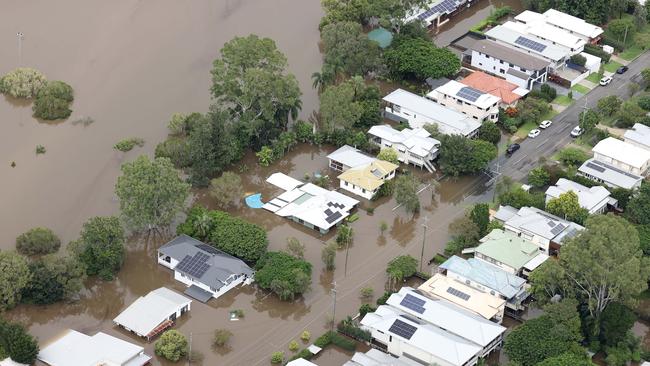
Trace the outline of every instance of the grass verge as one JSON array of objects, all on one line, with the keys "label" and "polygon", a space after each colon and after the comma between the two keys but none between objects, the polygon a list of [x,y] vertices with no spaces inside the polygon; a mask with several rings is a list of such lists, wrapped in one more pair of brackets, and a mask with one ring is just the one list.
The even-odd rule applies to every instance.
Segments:
[{"label": "grass verge", "polygon": [[571,89],[584,95],[585,94],[589,93],[590,89],[582,85],[578,84],[575,84]]},{"label": "grass verge", "polygon": [[563,95],[559,95],[551,102],[554,104],[556,104],[564,106],[568,106],[573,103],[573,99],[568,97],[568,96]]},{"label": "grass verge", "polygon": [[618,68],[622,66],[623,65],[615,61],[611,61],[604,65],[604,67],[605,71],[613,73],[615,73]]}]

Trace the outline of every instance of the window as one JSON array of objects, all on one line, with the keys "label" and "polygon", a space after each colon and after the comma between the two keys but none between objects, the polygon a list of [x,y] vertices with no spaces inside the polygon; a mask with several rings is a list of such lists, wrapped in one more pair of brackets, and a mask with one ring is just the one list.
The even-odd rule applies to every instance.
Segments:
[{"label": "window", "polygon": [[362,189],[362,193],[366,194],[364,193],[366,193],[366,189]]},{"label": "window", "polygon": [[170,263],[171,261],[171,260],[170,256],[166,256],[164,259],[165,262]]},{"label": "window", "polygon": [[505,73],[505,70],[504,69],[500,69],[500,73],[503,73],[501,74]]},{"label": "window", "polygon": [[464,103],[460,100],[456,100],[457,104],[461,105]]}]

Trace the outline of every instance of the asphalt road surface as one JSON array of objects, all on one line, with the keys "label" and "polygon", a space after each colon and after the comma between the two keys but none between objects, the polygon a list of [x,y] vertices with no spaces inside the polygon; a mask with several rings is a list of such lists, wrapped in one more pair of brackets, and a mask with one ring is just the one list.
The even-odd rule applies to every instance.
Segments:
[{"label": "asphalt road surface", "polygon": [[525,178],[530,170],[536,166],[540,157],[548,158],[572,140],[570,133],[573,128],[578,125],[578,117],[584,108],[595,108],[599,99],[611,95],[616,95],[625,101],[629,96],[628,86],[631,81],[636,82],[641,82],[641,70],[650,67],[650,52],[647,52],[628,65],[629,70],[622,75],[614,74],[612,82],[606,87],[598,86],[586,95],[582,97],[562,112],[553,118],[553,124],[542,131],[540,135],[534,139],[528,138],[520,143],[521,148],[510,157],[506,157],[503,151],[500,151],[500,156],[492,162],[490,168],[493,173],[497,171],[502,175],[509,176],[516,180],[521,180]]}]

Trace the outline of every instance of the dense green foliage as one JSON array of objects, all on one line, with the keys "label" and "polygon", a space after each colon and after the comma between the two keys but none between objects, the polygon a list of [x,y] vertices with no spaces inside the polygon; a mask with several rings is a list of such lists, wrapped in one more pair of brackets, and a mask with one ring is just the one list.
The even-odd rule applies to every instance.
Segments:
[{"label": "dense green foliage", "polygon": [[112,280],[123,264],[125,253],[124,242],[125,244],[125,234],[118,217],[93,217],[83,224],[79,239],[69,245],[68,249],[85,265],[87,275],[92,276],[96,275],[105,280]]},{"label": "dense green foliage", "polygon": [[325,0],[321,0],[321,4],[325,12],[325,16],[322,18],[320,26],[321,29],[326,25],[333,22],[348,21],[353,21],[364,25],[368,24],[373,18],[379,19],[379,23],[387,27],[404,28],[409,25],[401,25],[408,11],[415,7],[421,7],[428,3],[424,0]]},{"label": "dense green foliage", "polygon": [[638,104],[630,100],[626,100],[621,106],[618,111],[615,115],[616,121],[616,126],[622,128],[630,128],[642,118],[646,115],[646,111],[641,108]]},{"label": "dense green foliage", "polygon": [[350,130],[354,128],[361,128],[365,130],[369,127],[378,123],[381,117],[380,112],[380,94],[377,86],[371,85],[366,85],[362,77],[354,77],[339,84],[326,87],[320,96],[320,121],[322,126],[321,130],[331,133],[336,130]]},{"label": "dense green foliage", "polygon": [[475,140],[469,139],[460,135],[443,135],[441,142],[439,165],[443,172],[452,176],[456,176],[476,173],[486,168],[490,161],[496,158],[497,152],[496,147],[491,143],[481,140]]},{"label": "dense green foliage", "polygon": [[356,325],[354,323],[350,317],[346,318],[337,324],[337,328],[339,332],[350,337],[361,341],[370,342],[371,340],[371,332],[362,329]]},{"label": "dense green foliage", "polygon": [[37,70],[30,68],[17,68],[0,78],[0,93],[6,94],[16,98],[23,98],[30,99],[36,97],[38,93],[47,83],[45,76]]},{"label": "dense green foliage", "polygon": [[624,340],[628,332],[630,331],[636,320],[634,312],[627,307],[618,303],[614,302],[607,305],[600,318],[600,341],[602,345],[609,346],[616,346],[619,342]]},{"label": "dense green foliage", "polygon": [[622,100],[618,96],[614,95],[610,95],[602,98],[598,101],[597,106],[598,110],[606,116],[611,116],[618,112],[622,104]]},{"label": "dense green foliage", "polygon": [[21,301],[22,292],[27,286],[31,280],[32,275],[29,269],[27,259],[15,252],[9,251],[0,251],[0,311],[13,308]]},{"label": "dense green foliage", "polygon": [[640,188],[638,190],[629,200],[625,213],[625,217],[633,223],[643,225],[650,225],[650,184],[642,183]]},{"label": "dense green foliage", "polygon": [[419,38],[409,38],[399,42],[394,42],[392,46],[384,52],[384,58],[387,66],[391,74],[399,78],[404,79],[424,81],[427,78],[433,78],[450,77],[456,74],[460,69],[460,61],[456,55],[446,48],[438,48],[432,42]]},{"label": "dense green foliage", "polygon": [[51,304],[59,301],[73,298],[83,287],[83,282],[86,277],[86,269],[80,261],[73,257],[46,256],[42,258],[29,263],[29,268],[32,275],[30,281],[23,290],[22,297],[24,302],[39,304]]},{"label": "dense green foliage", "polygon": [[560,355],[545,359],[545,360],[537,364],[536,366],[596,366],[591,360],[586,354],[579,354],[571,352],[567,352]]},{"label": "dense green foliage", "polygon": [[240,176],[232,172],[224,172],[220,177],[211,180],[209,194],[216,202],[218,206],[226,208],[232,205],[239,205],[243,195],[243,188]]},{"label": "dense green foliage", "polygon": [[498,196],[498,200],[501,205],[508,205],[518,209],[522,207],[535,207],[541,209],[545,209],[545,197],[543,193],[539,192],[531,193],[526,191],[520,187],[513,187],[513,188],[502,193]]},{"label": "dense green foliage", "polygon": [[569,191],[559,195],[557,198],[553,198],[548,201],[546,205],[546,211],[560,217],[578,224],[583,224],[589,215],[589,211],[581,207],[577,195],[574,191]]},{"label": "dense green foliage", "polygon": [[143,147],[145,142],[144,139],[137,137],[131,137],[122,140],[115,144],[113,148],[116,150],[123,152],[127,152],[130,151],[137,146],[139,147]]},{"label": "dense green foliage", "polygon": [[194,206],[189,212],[186,221],[178,226],[177,231],[178,234],[185,234],[198,239],[204,241],[229,254],[251,263],[256,262],[266,251],[268,244],[268,240],[266,235],[266,231],[259,226],[222,211],[210,210],[200,206]]},{"label": "dense green foliage", "polygon": [[17,323],[10,323],[0,318],[0,353],[4,353],[14,361],[19,363],[33,365],[39,352],[39,347],[38,342],[34,337],[30,335],[22,325]]},{"label": "dense green foliage", "polygon": [[43,255],[57,252],[61,246],[61,242],[60,240],[53,231],[47,228],[39,227],[28,230],[16,238],[16,250],[20,253],[26,255]]},{"label": "dense green foliage", "polygon": [[386,271],[387,274],[391,283],[395,284],[404,280],[414,275],[417,271],[418,261],[414,258],[409,255],[402,255],[395,258],[388,263]]},{"label": "dense green foliage", "polygon": [[415,213],[420,211],[420,202],[417,193],[420,183],[416,177],[410,174],[399,175],[395,180],[394,188],[395,200],[399,205],[403,205],[405,210],[409,213]]},{"label": "dense green foliage", "polygon": [[182,181],[177,170],[173,166],[170,160],[166,158],[157,158],[151,161],[147,156],[143,155],[133,161],[124,163],[121,167],[122,175],[118,178],[115,190],[120,202],[120,208],[121,216],[127,226],[135,230],[150,230],[167,227],[182,209],[189,194],[189,185]]},{"label": "dense green foliage", "polygon": [[337,250],[337,243],[331,243],[325,246],[324,246],[321,252],[321,258],[325,266],[325,270],[333,270],[335,267],[335,262]]},{"label": "dense green foliage", "polygon": [[485,141],[495,144],[499,143],[501,136],[501,131],[495,123],[488,121],[484,121],[479,129],[478,138]]},{"label": "dense green foliage", "polygon": [[518,128],[525,123],[528,122],[540,123],[542,120],[551,110],[550,104],[546,100],[542,99],[542,95],[533,96],[529,96],[525,99],[518,102],[517,107],[513,110],[514,114],[510,114],[504,113],[500,114],[498,123],[502,125],[504,129],[505,129],[512,133],[516,132]]},{"label": "dense green foliage", "polygon": [[528,175],[528,183],[533,187],[537,188],[541,188],[549,184],[550,180],[550,176],[548,172],[542,166],[538,166],[530,171]]},{"label": "dense green foliage", "polygon": [[558,159],[564,164],[568,166],[578,166],[588,159],[589,159],[589,155],[581,149],[572,147],[567,147],[560,150]]},{"label": "dense green foliage", "polygon": [[[449,231],[451,239],[447,244],[444,250],[445,254],[449,256],[456,254],[460,254],[463,249],[477,245],[478,241],[483,235],[481,235],[481,228],[478,226],[484,224],[484,219],[477,217],[475,222],[472,216],[473,210],[467,214],[456,219],[449,224]],[[487,231],[487,225],[485,225],[485,231]]]},{"label": "dense green foliage", "polygon": [[482,237],[488,233],[487,230],[490,221],[489,204],[485,203],[479,203],[475,204],[469,212],[469,217],[474,224],[478,227],[479,231],[479,236]]},{"label": "dense green foliage", "polygon": [[377,156],[378,159],[390,162],[394,164],[399,164],[398,155],[396,150],[391,147],[392,148],[382,148],[378,155]]},{"label": "dense green foliage", "polygon": [[378,44],[370,40],[363,31],[361,25],[357,23],[349,21],[343,21],[329,24],[323,27],[321,31],[321,36],[324,55],[323,78],[325,83],[332,81],[335,77],[337,73],[342,72],[350,76],[357,75],[364,75],[369,72],[377,69],[381,63],[380,50]]},{"label": "dense green foliage", "polygon": [[49,81],[38,91],[33,107],[34,117],[46,120],[55,120],[68,118],[72,112],[70,106],[74,99],[73,90],[71,86],[61,81]]},{"label": "dense green foliage", "polygon": [[310,288],[312,267],[310,263],[283,252],[268,252],[259,260],[256,266],[255,281],[262,288],[271,290],[275,293],[283,300],[293,300],[295,295],[299,295],[307,291]]},{"label": "dense green foliage", "polygon": [[168,330],[163,333],[159,340],[155,342],[154,348],[155,354],[168,360],[173,362],[177,362],[188,354],[188,341],[184,335],[176,330]]},{"label": "dense green foliage", "polygon": [[587,132],[592,131],[600,121],[600,114],[595,111],[590,109],[580,113],[578,119],[579,117],[579,126]]}]

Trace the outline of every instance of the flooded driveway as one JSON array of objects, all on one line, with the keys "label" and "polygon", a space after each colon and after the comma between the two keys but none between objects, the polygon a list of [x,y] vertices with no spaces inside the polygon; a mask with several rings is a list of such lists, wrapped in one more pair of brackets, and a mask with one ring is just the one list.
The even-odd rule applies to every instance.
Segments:
[{"label": "flooded driveway", "polygon": [[[164,139],[169,116],[175,112],[208,111],[211,63],[224,43],[235,36],[253,33],[272,38],[288,57],[289,69],[298,78],[303,95],[303,117],[307,117],[317,108],[318,98],[311,85],[311,73],[320,69],[321,59],[317,45],[319,34],[317,26],[322,14],[319,0],[184,0],[126,0],[117,2],[97,0],[30,1],[4,0],[0,13],[0,75],[10,71],[19,65],[17,31],[24,34],[22,45],[22,65],[39,69],[50,79],[64,80],[75,89],[74,113],[67,122],[56,124],[39,123],[31,117],[31,106],[19,105],[0,96],[0,176],[2,180],[0,195],[0,250],[12,247],[16,236],[34,226],[50,226],[65,242],[76,237],[83,222],[91,216],[114,214],[118,207],[112,190],[122,161],[141,153],[152,153],[156,144]],[[112,146],[121,139],[133,136],[143,137],[147,142],[143,149],[136,149],[127,156],[113,150]],[[73,121],[89,116],[95,122],[87,126]],[[45,146],[47,154],[36,156],[35,149],[38,144]],[[287,14],[297,14],[287,21]]]}]

